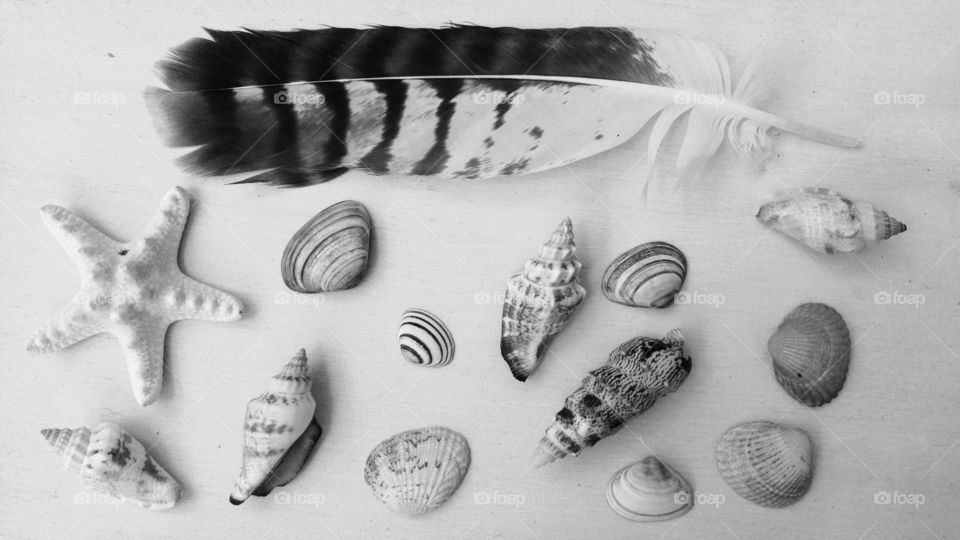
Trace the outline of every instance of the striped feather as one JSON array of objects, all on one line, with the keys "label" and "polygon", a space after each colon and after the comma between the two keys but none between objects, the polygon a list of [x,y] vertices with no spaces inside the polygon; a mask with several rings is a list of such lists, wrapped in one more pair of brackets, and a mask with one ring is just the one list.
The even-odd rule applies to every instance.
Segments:
[{"label": "striped feather", "polygon": [[145,96],[159,133],[170,146],[195,148],[178,160],[188,171],[203,175],[257,173],[243,181],[297,186],[329,180],[353,168],[377,174],[435,175],[452,178],[478,178],[529,173],[559,166],[605,151],[626,141],[652,121],[649,158],[651,165],[664,138],[682,117],[687,119],[687,130],[676,163],[682,174],[698,174],[726,137],[741,154],[764,155],[770,126],[834,145],[857,146],[855,140],[791,122],[753,107],[767,88],[754,67],[733,87],[727,61],[717,48],[682,34],[615,28],[528,29],[456,26],[442,29],[377,28],[305,30],[278,32],[208,30],[209,39],[195,38],[174,49],[169,58],[158,63],[159,76],[168,89],[149,88]]}]

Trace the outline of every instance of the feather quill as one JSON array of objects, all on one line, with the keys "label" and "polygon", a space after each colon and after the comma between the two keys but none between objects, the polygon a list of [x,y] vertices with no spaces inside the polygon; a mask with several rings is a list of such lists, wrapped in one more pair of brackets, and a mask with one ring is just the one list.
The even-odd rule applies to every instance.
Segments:
[{"label": "feather quill", "polygon": [[462,178],[478,178],[529,173],[557,167],[607,150],[628,140],[648,124],[652,124],[648,146],[649,175],[664,138],[685,118],[687,128],[675,163],[682,176],[697,176],[726,138],[741,155],[760,161],[768,150],[767,130],[775,128],[828,144],[855,148],[857,140],[779,117],[756,108],[767,87],[753,63],[734,87],[728,62],[715,46],[679,33],[618,28],[523,29],[456,26],[441,29],[382,27],[366,29],[333,28],[284,32],[207,30],[210,39],[196,38],[177,47],[156,66],[166,89],[148,88],[144,95],[158,131],[169,146],[194,148],[178,160],[190,172],[202,175],[257,173],[242,181],[298,186],[326,181],[354,168],[377,174],[410,174]]}]

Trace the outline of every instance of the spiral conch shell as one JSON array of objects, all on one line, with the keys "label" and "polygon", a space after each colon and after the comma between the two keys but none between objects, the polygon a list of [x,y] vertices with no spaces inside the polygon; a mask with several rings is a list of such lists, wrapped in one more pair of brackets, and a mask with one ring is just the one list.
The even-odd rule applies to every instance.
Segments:
[{"label": "spiral conch shell", "polygon": [[780,385],[795,399],[808,406],[815,407],[828,403],[838,395],[845,382],[850,361],[851,343],[849,331],[843,318],[836,310],[824,304],[806,303],[795,308],[784,320],[768,342],[768,349],[772,357],[775,376]]},{"label": "spiral conch shell", "polygon": [[569,217],[564,219],[551,236],[541,247],[539,256],[527,261],[523,271],[511,277],[508,282],[504,301],[502,321],[501,353],[515,378],[523,382],[539,365],[546,347],[552,337],[560,331],[584,299],[586,292],[577,279],[581,265],[575,254],[576,247],[573,240],[572,223]]},{"label": "spiral conch shell", "polygon": [[450,498],[459,487],[469,468],[471,461],[470,449],[466,438],[456,431],[442,427],[427,427],[399,433],[379,443],[368,456],[364,471],[364,478],[374,495],[395,512],[410,515],[416,515],[436,508]]},{"label": "spiral conch shell", "polygon": [[281,271],[284,282],[292,290],[304,293],[331,292],[349,289],[357,285],[365,274],[368,264],[372,223],[369,213],[362,203],[347,200],[333,205],[318,213],[295,233],[284,250],[281,261]]},{"label": "spiral conch shell", "polygon": [[603,294],[611,301],[634,307],[663,308],[673,304],[676,294],[680,291],[686,275],[687,263],[685,256],[680,250],[671,244],[659,241],[642,244],[618,256],[606,269],[601,282]]},{"label": "spiral conch shell", "polygon": [[756,216],[760,221],[819,252],[828,254],[857,252],[907,230],[905,225],[871,204],[852,200],[832,190],[808,187],[791,189],[781,192],[779,199],[763,205]]},{"label": "spiral conch shell", "polygon": [[716,451],[717,464],[720,474],[730,487],[740,495],[760,506],[776,508],[793,504],[805,495],[811,485],[813,474],[813,446],[809,437],[802,429],[785,427],[772,422],[756,421],[737,425],[726,432],[719,441]]},{"label": "spiral conch shell", "polygon": [[301,349],[271,381],[267,391],[248,403],[244,427],[243,458],[241,472],[229,500],[233,505],[239,505],[251,495],[266,496],[276,487],[286,485],[299,473],[322,434],[322,428],[314,417],[316,404],[311,394],[311,379],[308,373],[305,349]]},{"label": "spiral conch shell", "polygon": [[173,507],[180,497],[181,489],[178,483],[147,453],[142,444],[120,426],[112,423],[101,423],[92,430],[85,427],[40,430],[42,435],[63,459],[64,469],[77,473],[86,486],[120,500],[133,502],[143,508],[154,510],[164,510]]},{"label": "spiral conch shell", "polygon": [[691,359],[683,353],[684,339],[679,329],[673,329],[662,340],[644,337],[633,338],[615,349],[604,366],[590,372],[583,380],[580,387],[566,399],[564,408],[557,413],[555,421],[546,431],[532,459],[534,467],[539,467],[571,454],[576,455],[584,448],[592,446],[600,440],[617,432],[628,419],[649,409],[657,399],[677,390],[691,370]]},{"label": "spiral conch shell", "polygon": [[683,515],[693,507],[693,492],[688,482],[675,471],[652,455],[616,472],[607,484],[606,495],[608,504],[617,514],[632,521],[647,522],[669,520]]}]

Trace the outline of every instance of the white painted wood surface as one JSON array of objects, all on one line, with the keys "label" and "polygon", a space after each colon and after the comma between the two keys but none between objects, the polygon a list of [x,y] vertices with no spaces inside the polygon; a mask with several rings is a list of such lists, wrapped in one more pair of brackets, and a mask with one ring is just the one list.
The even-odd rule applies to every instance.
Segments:
[{"label": "white painted wood surface", "polygon": [[[960,164],[960,5],[950,2],[606,2],[488,2],[173,2],[152,4],[21,2],[0,3],[0,232],[2,301],[0,317],[0,536],[20,538],[186,537],[190,538],[377,537],[954,538],[958,536],[960,292]],[[864,138],[865,148],[848,152],[781,135],[766,173],[756,175],[725,148],[702,181],[673,190],[668,151],[649,206],[639,204],[644,136],[593,159],[530,177],[468,182],[349,174],[322,186],[293,191],[201,181],[177,170],[150,127],[139,93],[151,81],[150,66],[169,47],[200,33],[200,27],[273,29],[376,23],[435,26],[449,21],[522,26],[627,25],[679,29],[715,42],[734,60],[758,48],[781,79],[770,110]],[[168,332],[166,383],[160,401],[144,410],[134,404],[118,344],[106,334],[52,355],[32,356],[23,351],[24,341],[77,292],[77,273],[40,221],[41,204],[63,204],[121,240],[140,236],[163,194],[173,185],[184,185],[196,201],[180,253],[184,272],[243,297],[247,315],[237,323],[181,322]],[[684,329],[695,368],[684,386],[613,437],[577,456],[531,472],[525,462],[568,393],[621,342],[636,334],[659,335],[676,325]],[[324,437],[307,469],[283,491],[290,500],[256,499],[236,509],[226,502],[240,462],[240,431],[244,405],[297,348],[305,346],[313,362]],[[496,303],[506,281],[566,214],[573,218],[589,298],[527,384],[513,382],[498,352],[500,306]],[[64,472],[39,434],[41,427],[91,425],[118,421],[135,434],[186,488],[181,504],[165,514],[91,501],[77,479]],[[474,463],[460,491],[440,510],[413,520],[390,514],[361,481],[364,459],[376,442],[400,430],[430,424],[447,425],[468,435]],[[808,429],[817,447],[817,474],[811,491],[798,505],[782,510],[761,509],[737,496],[719,477],[711,454],[723,430],[749,418],[776,420]],[[910,225],[907,233],[857,258],[817,256],[753,220],[757,208],[775,188],[820,184],[875,203]],[[789,309],[803,301],[825,301],[843,313],[857,342],[848,382],[838,400],[815,411],[794,403],[774,382],[765,350],[766,339]],[[375,254],[368,278],[355,290],[319,297],[290,296],[280,280],[279,257],[289,236],[316,211],[345,197],[362,200],[376,220]],[[605,265],[625,248],[654,239],[670,240],[686,252],[692,268],[685,289],[705,302],[657,311],[634,310],[605,301],[597,285]],[[680,520],[653,524],[628,523],[607,508],[602,488],[613,471],[653,451],[691,480],[702,503]],[[457,358],[443,370],[420,369],[401,361],[395,335],[399,315],[408,307],[424,307],[443,317],[457,338]],[[874,504],[879,492],[922,495],[923,504]],[[876,304],[874,295],[886,293],[921,296],[923,304]]]}]

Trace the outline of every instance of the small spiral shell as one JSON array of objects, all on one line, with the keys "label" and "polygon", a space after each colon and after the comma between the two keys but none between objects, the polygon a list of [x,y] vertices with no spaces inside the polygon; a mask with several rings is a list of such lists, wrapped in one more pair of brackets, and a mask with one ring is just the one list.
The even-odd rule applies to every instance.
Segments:
[{"label": "small spiral shell", "polygon": [[604,274],[601,283],[603,294],[611,301],[630,306],[662,308],[672,304],[676,295],[680,290],[686,276],[687,264],[685,256],[677,247],[665,242],[649,242],[636,247],[620,255],[609,265]]},{"label": "small spiral shell", "polygon": [[405,312],[401,318],[398,336],[402,356],[408,361],[414,364],[435,367],[441,367],[451,362],[454,356],[455,346],[453,336],[443,322],[433,314],[421,309],[412,309]]}]

